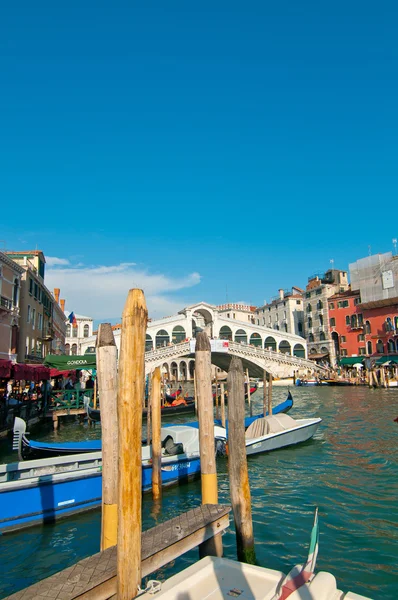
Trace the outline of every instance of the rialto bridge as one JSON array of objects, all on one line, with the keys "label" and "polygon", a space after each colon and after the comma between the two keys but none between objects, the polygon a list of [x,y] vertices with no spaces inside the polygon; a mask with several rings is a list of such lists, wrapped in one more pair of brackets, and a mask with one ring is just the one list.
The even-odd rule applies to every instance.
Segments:
[{"label": "rialto bridge", "polygon": [[[192,379],[194,371],[194,341],[197,332],[205,330],[212,340],[212,364],[226,371],[232,356],[238,356],[243,359],[244,369],[248,368],[250,376],[263,377],[264,370],[276,377],[289,377],[296,371],[324,371],[321,367],[306,359],[307,355],[306,340],[299,336],[254,324],[252,314],[247,314],[248,321],[228,318],[224,311],[220,311],[214,306],[203,302],[185,308],[175,315],[148,322],[146,338],[146,372],[150,372],[155,366],[160,366],[169,379],[176,380]],[[90,347],[95,346],[95,338],[91,337],[82,343],[82,353]],[[120,329],[116,329],[114,333],[117,346],[120,350]],[[247,316],[240,312],[241,318]]]}]

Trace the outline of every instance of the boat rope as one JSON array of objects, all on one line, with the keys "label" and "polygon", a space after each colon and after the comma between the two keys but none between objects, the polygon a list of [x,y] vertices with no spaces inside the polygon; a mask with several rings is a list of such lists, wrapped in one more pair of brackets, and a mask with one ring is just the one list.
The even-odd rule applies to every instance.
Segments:
[{"label": "boat rope", "polygon": [[161,590],[162,582],[161,582],[157,580],[149,580],[147,583],[146,587],[144,589],[139,586],[138,585],[138,590],[139,594],[143,594],[147,592],[150,594],[155,594]]}]

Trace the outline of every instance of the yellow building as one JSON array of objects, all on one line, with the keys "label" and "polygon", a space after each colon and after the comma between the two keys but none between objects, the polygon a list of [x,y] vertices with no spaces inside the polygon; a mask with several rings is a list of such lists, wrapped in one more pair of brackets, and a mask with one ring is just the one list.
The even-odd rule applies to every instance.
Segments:
[{"label": "yellow building", "polygon": [[19,331],[20,310],[19,307],[20,300],[21,278],[24,270],[5,254],[0,251],[0,359],[11,360],[16,361]]}]

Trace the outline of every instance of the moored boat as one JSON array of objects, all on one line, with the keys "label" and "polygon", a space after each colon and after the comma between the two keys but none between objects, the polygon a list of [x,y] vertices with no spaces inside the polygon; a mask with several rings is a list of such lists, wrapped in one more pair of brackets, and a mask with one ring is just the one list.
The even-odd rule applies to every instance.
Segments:
[{"label": "moored boat", "polygon": [[140,596],[140,600],[150,600],[156,585],[156,597],[160,600],[180,600],[184,598],[191,600],[202,600],[206,598],[214,600],[230,600],[230,598],[239,598],[249,600],[371,600],[360,595],[351,592],[345,593],[338,589],[336,579],[330,572],[315,572],[319,535],[317,509],[311,534],[309,551],[306,563],[302,565],[297,565],[291,569],[286,577],[283,572],[259,566],[251,565],[228,559],[208,556],[200,560],[164,582],[153,581],[151,587]]},{"label": "moored boat", "polygon": [[[62,442],[58,443],[44,442],[40,442],[30,439],[26,435],[26,424],[24,420],[16,417],[14,424],[14,430],[13,449],[18,451],[20,460],[26,459],[45,458],[49,458],[57,456],[66,456],[72,454],[80,454],[101,451],[102,447],[101,440],[87,440],[79,442]],[[289,390],[286,400],[273,408],[273,414],[286,413],[293,407],[293,399]],[[100,411],[87,406],[88,415],[94,420],[100,420]],[[264,416],[262,413],[256,416],[248,417],[245,420],[245,428],[249,427],[255,420]],[[188,426],[198,428],[199,426],[198,422],[187,423]],[[221,420],[215,419],[215,425],[222,426]],[[228,419],[226,425],[226,431],[228,435]],[[180,409],[184,409],[181,405]]]},{"label": "moored boat", "polygon": [[[89,453],[34,460],[0,465],[0,533],[55,520],[64,517],[99,506],[101,502],[102,488],[102,460],[100,452]],[[162,454],[161,465],[163,486],[186,482],[200,475],[199,435],[197,430],[183,425],[162,429]],[[142,451],[142,491],[151,490],[152,467],[150,446],[143,446]]]}]

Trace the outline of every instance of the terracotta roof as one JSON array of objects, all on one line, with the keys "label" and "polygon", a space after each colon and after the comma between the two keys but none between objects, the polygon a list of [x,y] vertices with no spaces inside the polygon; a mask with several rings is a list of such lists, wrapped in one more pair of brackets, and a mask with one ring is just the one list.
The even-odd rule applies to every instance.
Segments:
[{"label": "terracotta roof", "polygon": [[346,291],[337,293],[329,297],[328,296],[328,300],[342,298],[353,297],[357,297],[361,296],[359,290],[348,290]]}]

